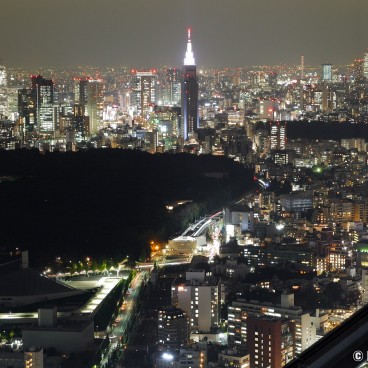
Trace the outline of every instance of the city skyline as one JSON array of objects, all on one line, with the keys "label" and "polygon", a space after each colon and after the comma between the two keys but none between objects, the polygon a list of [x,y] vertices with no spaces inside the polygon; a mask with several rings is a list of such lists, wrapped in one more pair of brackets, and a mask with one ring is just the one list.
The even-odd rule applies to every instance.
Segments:
[{"label": "city skyline", "polygon": [[17,0],[2,5],[0,31],[8,37],[3,37],[0,58],[5,66],[29,66],[44,65],[63,66],[88,65],[102,66],[113,65],[134,65],[138,67],[153,65],[181,65],[182,45],[185,40],[184,31],[191,26],[196,39],[194,49],[197,59],[197,65],[208,67],[283,64],[294,65],[300,63],[300,56],[305,55],[305,65],[320,65],[324,63],[349,64],[367,48],[368,42],[365,38],[367,27],[363,18],[368,10],[368,4],[361,0],[350,2],[338,0],[332,5],[326,2],[281,0],[277,2],[266,0],[259,3],[247,3],[236,0],[214,3],[209,0],[179,2],[173,3],[166,0],[161,0],[151,3],[148,12],[147,3],[142,0],[122,4],[115,0],[108,0],[103,3],[81,0],[74,4],[69,0],[51,3],[44,0],[28,3]]}]

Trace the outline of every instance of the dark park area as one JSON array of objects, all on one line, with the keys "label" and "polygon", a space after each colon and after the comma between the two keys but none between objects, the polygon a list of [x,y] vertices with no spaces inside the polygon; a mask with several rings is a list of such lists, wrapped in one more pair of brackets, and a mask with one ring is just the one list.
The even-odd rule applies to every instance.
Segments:
[{"label": "dark park area", "polygon": [[[33,264],[44,264],[52,257],[88,256],[97,257],[123,257],[128,255],[135,259],[147,257],[149,240],[164,241],[195,219],[219,208],[232,199],[247,191],[252,183],[252,171],[225,157],[197,156],[186,154],[149,154],[142,151],[105,149],[63,153],[56,152],[43,155],[34,150],[0,151],[0,158],[0,217],[2,232],[1,247],[14,247],[31,250]],[[166,204],[178,200],[191,200],[192,202],[168,212]]]}]

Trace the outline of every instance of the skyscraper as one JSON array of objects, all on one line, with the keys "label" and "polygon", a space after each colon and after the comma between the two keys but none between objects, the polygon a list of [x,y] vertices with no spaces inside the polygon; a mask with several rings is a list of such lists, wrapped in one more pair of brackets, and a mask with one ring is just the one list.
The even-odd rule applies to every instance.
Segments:
[{"label": "skyscraper", "polygon": [[[93,79],[88,79],[88,83],[86,85],[85,115],[89,117],[89,130],[91,135],[97,134],[99,127],[103,123],[103,119],[104,95],[103,97],[104,85],[101,80]],[[84,98],[81,90],[80,99]]]},{"label": "skyscraper", "polygon": [[196,68],[195,61],[192,49],[191,36],[191,30],[188,28],[188,37],[187,48],[184,60],[183,75],[182,87],[181,106],[181,135],[185,141],[190,137],[199,126],[198,105],[198,83],[196,73]]},{"label": "skyscraper", "polygon": [[365,54],[364,52],[364,56],[363,69],[364,77],[368,79],[368,50],[366,50]]},{"label": "skyscraper", "polygon": [[99,79],[95,79],[89,77],[85,78],[74,78],[74,98],[76,110],[74,110],[74,115],[89,117],[83,121],[89,122],[89,127],[84,126],[83,131],[85,135],[96,135],[100,126],[103,122],[104,94],[104,82]]},{"label": "skyscraper", "polygon": [[32,89],[19,89],[18,94],[18,110],[19,116],[21,120],[21,124],[23,127],[23,133],[32,132],[36,130],[35,111],[35,102],[32,93]]},{"label": "skyscraper", "polygon": [[322,64],[322,81],[324,81],[328,82],[332,81],[332,64]]},{"label": "skyscraper", "polygon": [[56,131],[56,124],[58,120],[58,94],[54,84],[53,80],[48,80],[44,78],[40,75],[36,76],[32,76],[32,91],[31,93],[34,101],[35,113],[35,124],[39,133],[52,134]]},{"label": "skyscraper", "polygon": [[8,113],[8,108],[7,89],[6,67],[0,65],[0,115],[2,115],[6,116]]},{"label": "skyscraper", "polygon": [[133,102],[135,106],[136,110],[136,115],[140,116],[145,119],[148,119],[149,115],[150,109],[155,102],[155,92],[156,76],[153,71],[137,71],[136,76],[134,81]]}]

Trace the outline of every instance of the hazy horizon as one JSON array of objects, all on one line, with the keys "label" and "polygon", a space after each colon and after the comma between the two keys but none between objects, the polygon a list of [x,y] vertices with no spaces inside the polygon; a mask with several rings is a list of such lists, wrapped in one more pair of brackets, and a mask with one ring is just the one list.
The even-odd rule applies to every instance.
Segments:
[{"label": "hazy horizon", "polygon": [[368,25],[364,17],[368,12],[368,2],[363,0],[336,0],[332,2],[316,0],[264,0],[256,2],[249,0],[189,0],[180,2],[173,0],[138,0],[122,2],[118,0],[92,0],[64,1],[36,0],[27,3],[23,0],[3,0],[0,16],[0,31],[3,36],[0,51],[0,58],[7,67],[71,67],[92,65],[98,67],[117,66],[138,67],[166,65],[181,67],[186,47],[186,29],[192,27],[193,50],[198,66],[206,68],[239,67],[267,65],[298,65],[302,54],[305,58],[305,65],[316,66],[328,62],[334,65],[348,65],[368,47]]}]

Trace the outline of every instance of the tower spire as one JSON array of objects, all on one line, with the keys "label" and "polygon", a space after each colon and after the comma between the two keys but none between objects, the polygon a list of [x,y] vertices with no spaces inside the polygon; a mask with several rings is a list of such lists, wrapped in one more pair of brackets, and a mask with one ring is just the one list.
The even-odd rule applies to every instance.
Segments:
[{"label": "tower spire", "polygon": [[184,65],[195,65],[195,61],[192,49],[191,38],[191,28],[188,28],[188,35],[187,48],[184,60]]}]

